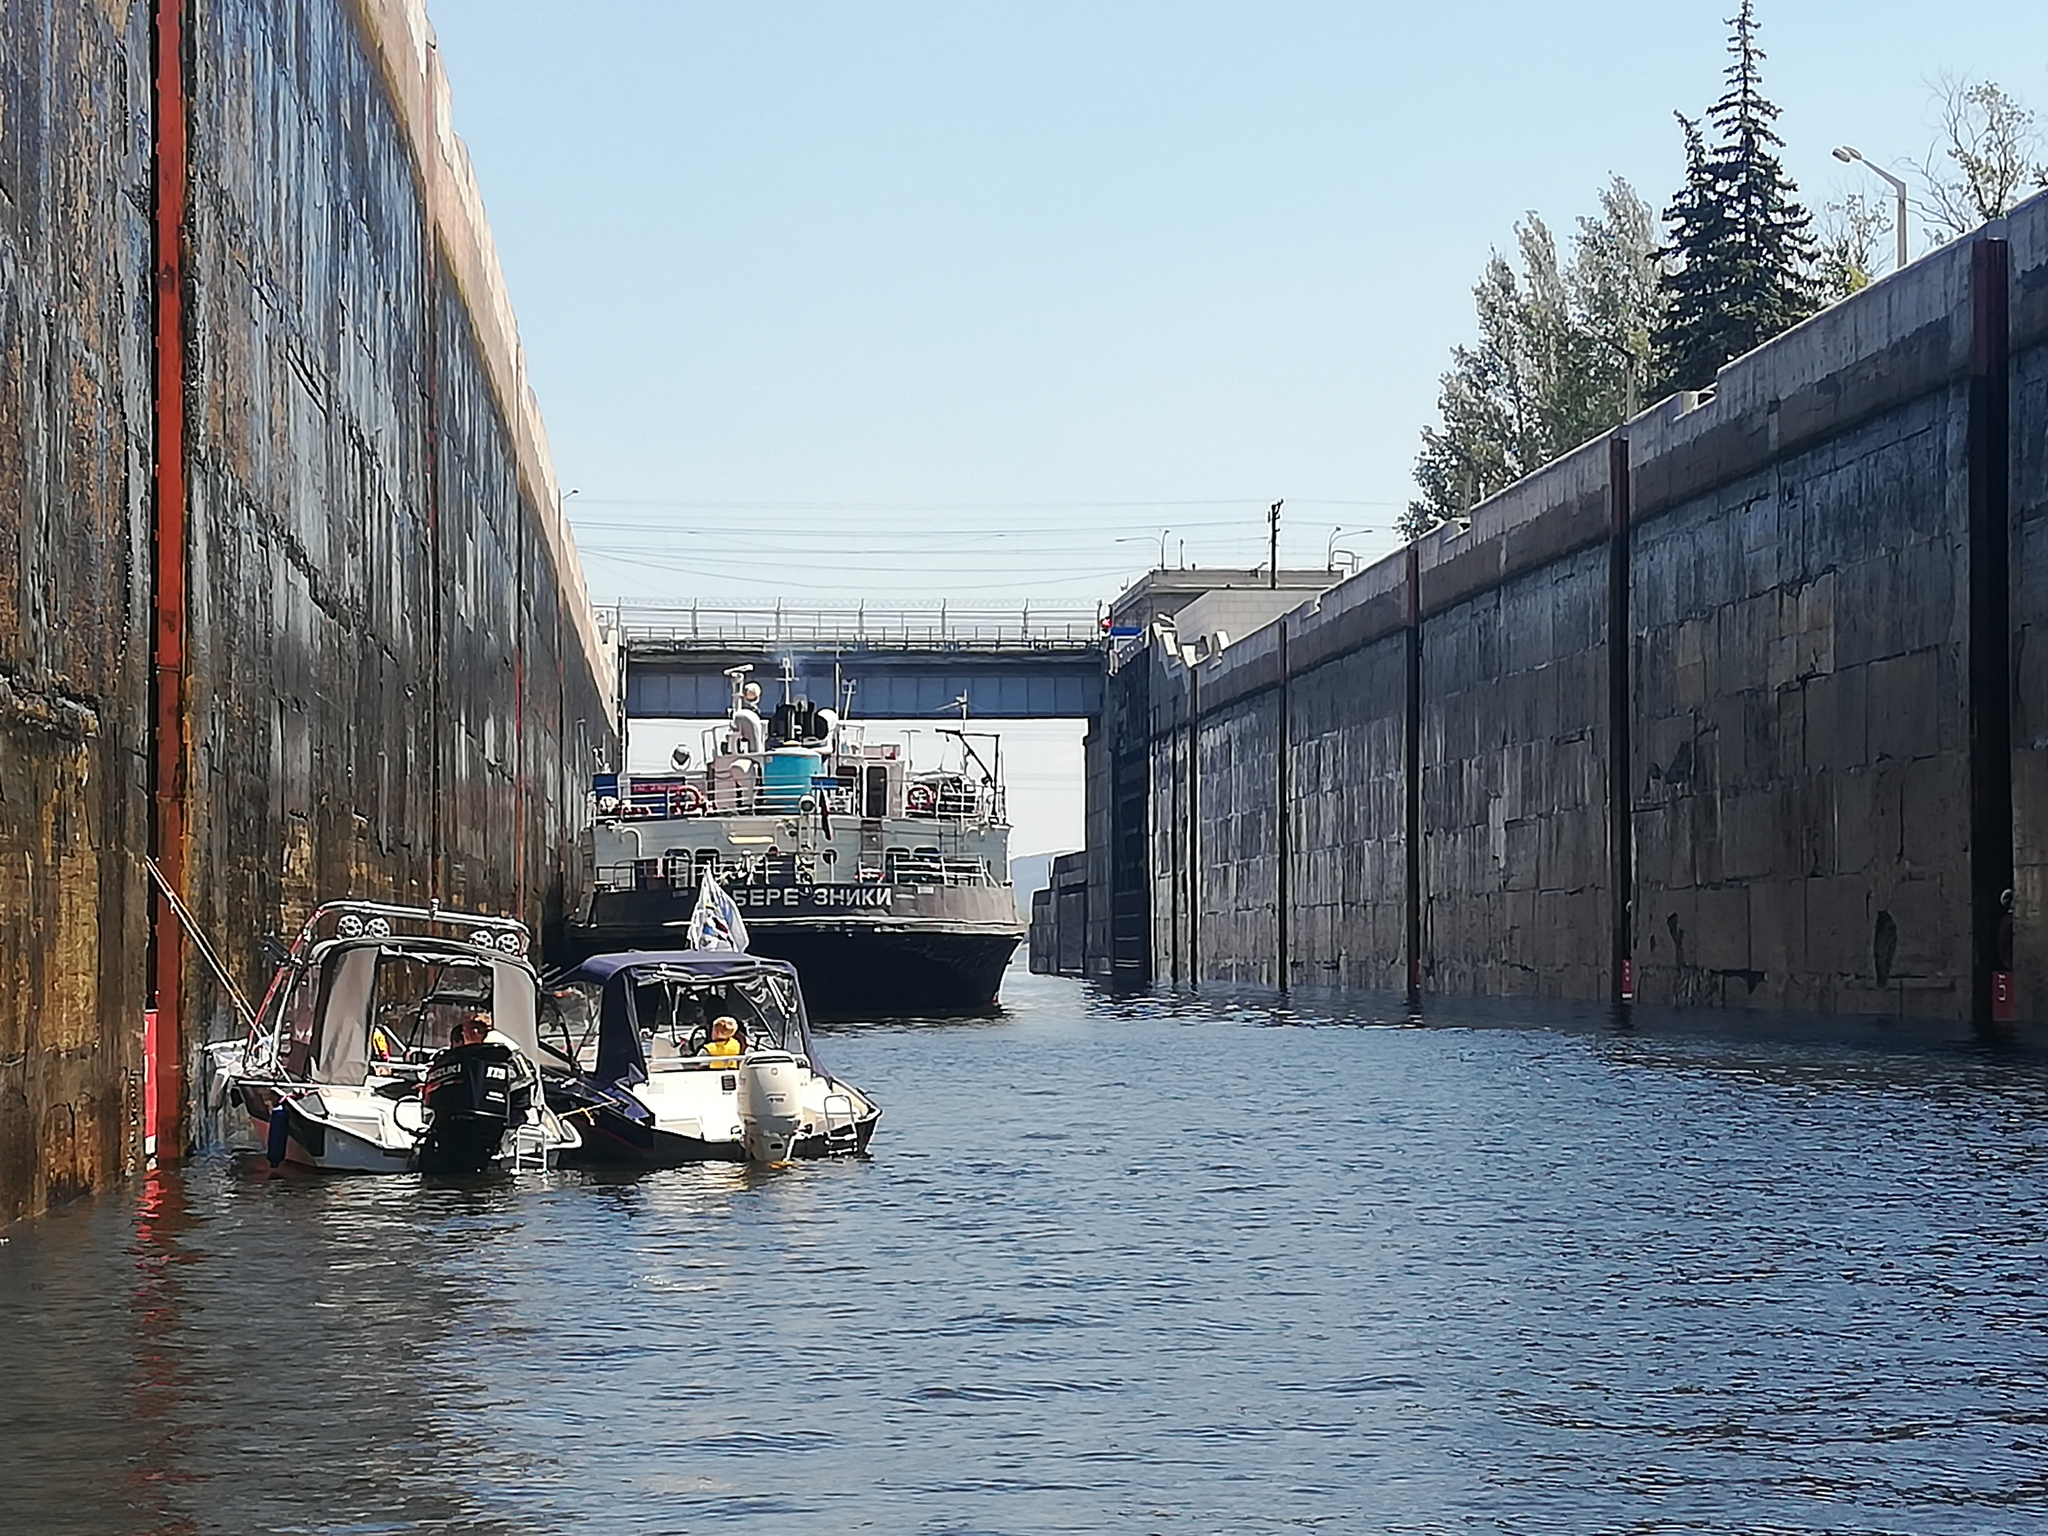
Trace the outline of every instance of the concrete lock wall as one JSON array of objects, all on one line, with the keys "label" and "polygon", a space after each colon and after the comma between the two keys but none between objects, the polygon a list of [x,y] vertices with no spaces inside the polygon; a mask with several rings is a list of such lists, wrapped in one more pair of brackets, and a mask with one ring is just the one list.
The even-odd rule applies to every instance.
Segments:
[{"label": "concrete lock wall", "polygon": [[2006,367],[2009,457],[2006,493],[2012,565],[2010,631],[2012,708],[2009,729],[2013,826],[2014,966],[2019,1004],[2035,1019],[2048,1012],[2048,204],[2038,197],[2007,221],[2010,272]]},{"label": "concrete lock wall", "polygon": [[1153,705],[1144,735],[1112,749],[1143,760],[1150,780],[1149,943],[1153,973],[1167,979],[1426,991],[1702,1004],[1969,1019],[2038,1018],[2048,1002],[2048,665],[2035,634],[2048,607],[2048,203],[2038,197],[2001,224],[1924,259],[1724,369],[1710,396],[1673,398],[1476,508],[1469,528],[1444,527],[1203,662],[1164,625],[1148,646]]},{"label": "concrete lock wall", "polygon": [[147,903],[135,857],[148,835],[144,766],[148,691],[150,336],[136,319],[147,310],[149,278],[149,19],[146,6],[84,5],[73,0],[0,0],[0,914],[0,1220],[106,1182],[134,1166]]},{"label": "concrete lock wall", "polygon": [[[0,144],[40,146],[39,165],[14,166],[1,203],[0,517],[25,551],[0,676],[29,705],[0,719],[23,791],[0,800],[6,871],[43,868],[28,886],[0,884],[24,971],[0,1002],[0,1026],[20,1037],[0,1050],[0,1221],[133,1166],[140,1146],[136,1048],[149,989],[143,855],[155,847],[245,991],[264,983],[263,937],[289,933],[319,901],[350,895],[516,913],[551,931],[578,897],[575,861],[593,753],[610,753],[612,663],[590,612],[487,225],[420,0],[158,0],[156,7],[0,0]],[[215,977],[173,933],[175,1051],[239,1027]],[[176,600],[183,661],[151,697],[151,615]],[[88,1168],[45,1128],[58,1097],[101,1129]],[[150,303],[151,213],[181,183],[184,213],[155,256],[172,274]],[[182,587],[169,581],[163,533],[182,489]],[[19,619],[29,592],[65,607],[63,626]],[[152,28],[184,32],[170,66],[152,59]],[[150,495],[151,412],[168,489]],[[183,385],[151,389],[151,354]],[[154,772],[160,807],[154,834],[144,793]],[[14,50],[23,34],[46,39],[41,56]],[[63,218],[28,227],[36,203]],[[167,289],[183,318],[166,325]]]}]

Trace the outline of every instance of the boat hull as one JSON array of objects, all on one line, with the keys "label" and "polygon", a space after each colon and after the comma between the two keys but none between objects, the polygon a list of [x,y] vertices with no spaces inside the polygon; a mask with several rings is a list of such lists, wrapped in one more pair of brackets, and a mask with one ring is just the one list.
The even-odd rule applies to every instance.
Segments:
[{"label": "boat hull", "polygon": [[309,1112],[309,1108],[327,1109],[323,1093],[281,1092],[275,1083],[254,1081],[229,1085],[225,1101],[246,1114],[246,1137],[230,1136],[236,1151],[262,1151],[274,1167],[283,1164],[334,1173],[413,1173],[466,1175],[521,1166],[552,1167],[578,1145],[579,1137],[548,1116],[515,1129],[500,1128],[473,1144],[456,1147],[428,1146],[426,1138],[399,1133],[393,1124],[373,1123],[369,1117]]},{"label": "boat hull", "polygon": [[[564,1162],[663,1168],[718,1162],[745,1163],[750,1157],[741,1140],[700,1138],[634,1120],[608,1107],[583,1117],[583,1145]],[[880,1117],[876,1111],[855,1126],[852,1142],[820,1133],[796,1138],[791,1152],[796,1160],[814,1160],[865,1153]]]}]

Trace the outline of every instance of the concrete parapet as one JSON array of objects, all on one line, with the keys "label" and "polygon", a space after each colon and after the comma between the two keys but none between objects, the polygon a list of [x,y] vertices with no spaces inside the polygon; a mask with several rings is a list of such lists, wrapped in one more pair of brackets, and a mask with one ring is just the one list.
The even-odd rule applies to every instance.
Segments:
[{"label": "concrete parapet", "polygon": [[1970,242],[1960,242],[1930,254],[1719,370],[1711,396],[1672,396],[1626,425],[1632,460],[1632,516],[1643,519],[1767,466],[1780,458],[1961,377],[1970,363]]},{"label": "concrete parapet", "polygon": [[1291,667],[1304,672],[1405,628],[1409,621],[1410,593],[1407,556],[1401,552],[1374,563],[1341,584],[1292,610],[1285,618]]},{"label": "concrete parapet", "polygon": [[1586,546],[1604,541],[1609,531],[1608,488],[1609,438],[1603,435],[1474,507],[1469,527],[1448,524],[1424,534],[1416,543],[1420,570],[1419,606],[1427,617]]}]

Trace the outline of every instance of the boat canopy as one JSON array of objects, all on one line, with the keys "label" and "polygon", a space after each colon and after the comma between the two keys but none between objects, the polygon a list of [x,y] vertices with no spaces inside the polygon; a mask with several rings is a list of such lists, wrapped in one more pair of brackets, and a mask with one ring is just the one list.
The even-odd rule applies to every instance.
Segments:
[{"label": "boat canopy", "polygon": [[600,1082],[625,1086],[647,1081],[647,1060],[643,1034],[662,1022],[640,1016],[639,992],[643,986],[665,983],[695,993],[723,987],[748,1000],[777,1047],[804,1055],[822,1073],[809,1031],[795,966],[785,961],[730,951],[638,951],[595,956],[556,979],[555,985],[600,987],[597,1054],[593,1075]]},{"label": "boat canopy", "polygon": [[535,974],[523,960],[509,955],[492,957],[450,945],[446,954],[438,953],[418,940],[338,940],[316,955],[312,968],[317,974],[317,1001],[310,1043],[309,1076],[315,1081],[358,1086],[367,1079],[371,1052],[370,1036],[377,1023],[379,963],[386,958],[436,960],[490,975],[489,1007],[493,1028],[508,1037],[529,1059],[538,1056]]}]

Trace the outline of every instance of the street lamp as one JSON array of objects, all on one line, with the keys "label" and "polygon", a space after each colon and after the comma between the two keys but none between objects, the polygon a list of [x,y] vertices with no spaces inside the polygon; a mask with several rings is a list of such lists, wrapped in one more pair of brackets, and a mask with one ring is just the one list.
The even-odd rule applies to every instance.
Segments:
[{"label": "street lamp", "polygon": [[1833,157],[1844,163],[1861,163],[1891,186],[1895,198],[1896,268],[1902,270],[1908,261],[1907,198],[1907,185],[1905,181],[1871,162],[1858,150],[1850,146],[1841,146],[1833,150]]},{"label": "street lamp", "polygon": [[[1158,569],[1162,571],[1166,569],[1165,558],[1167,537],[1172,530],[1163,528],[1158,538]],[[1118,544],[1134,542],[1150,542],[1150,535],[1143,536],[1129,536],[1115,538],[1112,542]]]},{"label": "street lamp", "polygon": [[1381,531],[1375,527],[1368,526],[1346,529],[1339,525],[1334,526],[1327,542],[1326,553],[1326,570],[1334,570],[1334,560],[1336,552],[1336,540],[1344,535]]}]

